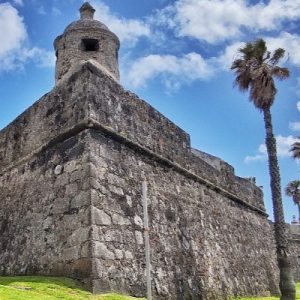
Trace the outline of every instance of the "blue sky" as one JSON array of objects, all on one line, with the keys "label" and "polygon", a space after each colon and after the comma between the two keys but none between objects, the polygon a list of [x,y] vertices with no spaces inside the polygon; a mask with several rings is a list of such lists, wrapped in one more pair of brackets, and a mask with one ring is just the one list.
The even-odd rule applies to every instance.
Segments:
[{"label": "blue sky", "polygon": [[[277,83],[278,91],[275,103],[272,109],[275,133],[277,137],[278,149],[283,188],[290,180],[299,179],[299,164],[290,157],[289,147],[300,134],[300,0],[281,0],[259,1],[231,0],[94,0],[90,3],[97,9],[96,18],[100,20],[119,36],[121,43],[119,57],[122,85],[140,96],[190,134],[193,147],[217,156],[234,166],[237,175],[243,177],[256,177],[257,185],[263,186],[267,211],[272,219],[272,205],[270,197],[269,180],[264,139],[265,134],[262,114],[248,101],[248,95],[240,93],[233,85],[234,75],[229,69],[232,61],[237,56],[237,50],[243,43],[260,37],[265,39],[270,50],[283,46],[289,54],[283,63],[291,70],[291,76],[287,81]],[[56,36],[62,33],[65,27],[79,17],[78,10],[83,2],[79,0],[15,0],[0,2],[0,128],[4,127],[29,106],[54,86],[54,60],[53,43]],[[297,211],[290,198],[283,196],[286,221],[290,222]]]}]

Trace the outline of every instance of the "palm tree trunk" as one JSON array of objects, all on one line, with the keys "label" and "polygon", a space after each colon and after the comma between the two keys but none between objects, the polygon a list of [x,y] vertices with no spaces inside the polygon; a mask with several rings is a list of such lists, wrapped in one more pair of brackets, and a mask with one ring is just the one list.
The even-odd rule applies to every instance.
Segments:
[{"label": "palm tree trunk", "polygon": [[270,108],[263,109],[265,125],[266,135],[266,144],[268,156],[269,169],[271,190],[273,206],[275,236],[277,252],[277,257],[280,274],[280,282],[281,300],[295,300],[295,284],[293,279],[293,275],[288,245],[288,241],[285,222],[282,202],[280,177],[279,168],[277,157],[276,142],[273,132]]},{"label": "palm tree trunk", "polygon": [[298,208],[298,221],[300,225],[300,203],[297,204]]}]

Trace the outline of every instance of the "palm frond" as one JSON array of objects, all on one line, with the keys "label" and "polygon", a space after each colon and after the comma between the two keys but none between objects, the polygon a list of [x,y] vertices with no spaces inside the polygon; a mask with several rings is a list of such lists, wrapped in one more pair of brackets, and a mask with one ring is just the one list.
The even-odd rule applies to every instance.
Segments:
[{"label": "palm frond", "polygon": [[253,54],[255,58],[261,62],[265,61],[264,60],[267,56],[267,51],[266,42],[262,39],[258,39],[254,42],[253,47]]},{"label": "palm frond", "polygon": [[270,56],[271,56],[271,52],[269,51],[268,50],[265,54],[265,58],[264,56],[263,61],[265,61],[269,60]]},{"label": "palm frond", "polygon": [[231,66],[231,68],[232,70],[244,67],[246,63],[245,60],[241,59],[237,59],[235,60],[234,60]]},{"label": "palm frond", "polygon": [[244,60],[247,60],[251,58],[252,56],[253,58],[253,49],[254,51],[252,43],[249,43],[248,41],[244,47],[239,49],[238,51],[242,54]]},{"label": "palm frond", "polygon": [[285,53],[285,50],[283,48],[279,48],[275,50],[270,60],[268,61],[273,65],[274,65],[278,64],[280,60],[284,57]]},{"label": "palm frond", "polygon": [[292,196],[296,193],[295,192],[299,191],[300,193],[300,180],[295,180],[290,182],[289,182],[285,189],[285,192],[287,196]]},{"label": "palm frond", "polygon": [[288,69],[287,68],[283,68],[276,66],[274,66],[271,71],[271,75],[272,75],[281,80],[283,80],[289,77],[290,73]]},{"label": "palm frond", "polygon": [[285,53],[284,49],[280,48],[276,50],[272,53],[267,50],[266,42],[262,39],[258,39],[255,41],[246,43],[244,47],[240,48],[239,51],[242,55],[242,57],[233,61],[231,69],[235,71],[236,78],[234,84],[236,86],[243,92],[249,90],[249,100],[253,102],[256,108],[263,110],[269,107],[273,104],[277,90],[275,86],[274,78],[282,80],[289,76],[289,71],[287,68],[283,68],[276,65],[284,55]]},{"label": "palm frond", "polygon": [[289,182],[285,189],[285,192],[287,196],[292,197],[293,200],[295,204],[300,204],[300,180],[296,180]]},{"label": "palm frond", "polygon": [[277,89],[276,89],[274,81],[272,77],[269,73],[269,69],[263,66],[263,67],[257,69],[255,73],[254,74],[252,84],[250,88],[250,101],[254,102],[255,107],[261,110],[262,110],[268,107],[272,106]]},{"label": "palm frond", "polygon": [[238,87],[240,91],[244,92],[248,90],[251,82],[251,79],[249,75],[246,72],[242,74],[239,74],[236,78],[234,82],[234,85]]},{"label": "palm frond", "polygon": [[293,143],[290,150],[292,152],[293,158],[298,159],[300,158],[300,141],[296,141],[298,142]]}]

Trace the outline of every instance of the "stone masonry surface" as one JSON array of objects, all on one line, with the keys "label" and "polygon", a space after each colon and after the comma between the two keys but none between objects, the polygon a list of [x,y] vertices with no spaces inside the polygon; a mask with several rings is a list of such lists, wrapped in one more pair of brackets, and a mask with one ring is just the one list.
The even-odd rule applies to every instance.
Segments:
[{"label": "stone masonry surface", "polygon": [[0,270],[1,274],[38,274],[63,275],[82,280],[91,291],[117,290],[139,295],[145,295],[143,230],[142,225],[141,186],[142,172],[146,175],[149,187],[149,209],[151,230],[150,234],[154,292],[157,299],[214,299],[240,295],[266,294],[277,291],[278,275],[272,231],[265,215],[261,190],[249,181],[235,176],[232,167],[220,160],[206,161],[192,153],[188,135],[135,95],[126,91],[115,81],[88,61],[65,82],[57,86],[31,107],[0,133],[0,192],[1,196],[0,211]]},{"label": "stone masonry surface", "polygon": [[294,280],[298,282],[299,280],[300,282],[300,227],[299,223],[297,224],[292,224],[288,226],[289,238],[289,242],[290,250],[292,258],[292,264],[294,267]]},{"label": "stone masonry surface", "polygon": [[54,274],[73,277],[81,279],[85,282],[91,269],[90,251],[89,246],[90,225],[89,221],[90,209],[90,191],[88,178],[89,174],[88,151],[86,150],[85,131],[50,148],[41,151],[21,164],[17,165],[1,176],[0,183],[1,202],[0,207],[0,249],[1,255],[0,274],[7,275]]}]

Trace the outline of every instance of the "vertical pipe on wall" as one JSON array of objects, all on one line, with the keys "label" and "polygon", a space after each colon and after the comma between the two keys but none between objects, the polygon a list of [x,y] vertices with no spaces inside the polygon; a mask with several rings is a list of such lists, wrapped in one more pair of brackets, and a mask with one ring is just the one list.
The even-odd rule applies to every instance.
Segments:
[{"label": "vertical pipe on wall", "polygon": [[152,300],[151,281],[151,274],[150,253],[149,232],[148,215],[148,211],[147,190],[147,184],[145,180],[143,180],[142,185],[142,198],[143,204],[144,224],[144,232],[145,246],[146,264],[146,268],[147,288],[147,300]]}]

